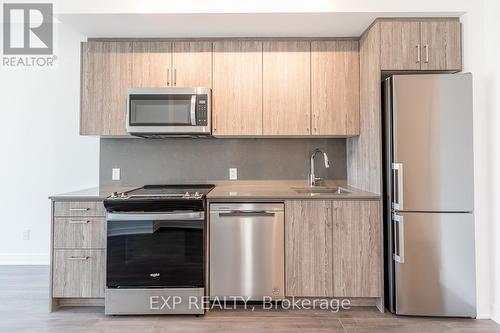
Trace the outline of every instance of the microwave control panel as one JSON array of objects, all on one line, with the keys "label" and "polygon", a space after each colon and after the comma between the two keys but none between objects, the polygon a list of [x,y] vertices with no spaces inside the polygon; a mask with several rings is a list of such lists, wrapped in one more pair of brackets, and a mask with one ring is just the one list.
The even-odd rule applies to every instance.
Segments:
[{"label": "microwave control panel", "polygon": [[207,112],[208,106],[208,100],[207,95],[198,95],[197,100],[197,107],[196,111],[197,123],[198,126],[207,126],[208,120],[208,116]]}]

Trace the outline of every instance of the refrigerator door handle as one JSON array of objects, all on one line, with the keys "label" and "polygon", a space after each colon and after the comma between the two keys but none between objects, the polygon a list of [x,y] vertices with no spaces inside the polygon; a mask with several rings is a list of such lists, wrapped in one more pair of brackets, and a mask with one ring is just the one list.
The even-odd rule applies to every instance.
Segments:
[{"label": "refrigerator door handle", "polygon": [[395,253],[393,253],[393,258],[397,263],[403,264],[404,262],[404,219],[402,215],[393,214],[392,216],[394,235],[394,246],[393,246]]},{"label": "refrigerator door handle", "polygon": [[403,163],[392,163],[393,190],[394,191],[393,196],[392,209],[397,210],[403,210]]}]

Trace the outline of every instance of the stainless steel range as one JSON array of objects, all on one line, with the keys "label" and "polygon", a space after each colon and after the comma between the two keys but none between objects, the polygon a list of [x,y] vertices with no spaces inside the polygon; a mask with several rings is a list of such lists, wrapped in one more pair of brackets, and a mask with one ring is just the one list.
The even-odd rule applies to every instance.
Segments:
[{"label": "stainless steel range", "polygon": [[121,314],[204,314],[202,304],[205,293],[205,265],[206,195],[215,185],[204,185],[150,185],[122,193],[114,193],[103,202],[107,212],[107,251],[106,274],[105,313],[114,315]]}]

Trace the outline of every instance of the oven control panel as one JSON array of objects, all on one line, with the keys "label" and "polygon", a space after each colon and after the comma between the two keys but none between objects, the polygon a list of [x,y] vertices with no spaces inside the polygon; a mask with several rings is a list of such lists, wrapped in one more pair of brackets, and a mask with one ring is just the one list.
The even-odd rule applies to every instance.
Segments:
[{"label": "oven control panel", "polygon": [[196,113],[196,117],[197,121],[196,122],[198,126],[207,126],[208,122],[208,96],[206,95],[198,95],[197,98]]}]

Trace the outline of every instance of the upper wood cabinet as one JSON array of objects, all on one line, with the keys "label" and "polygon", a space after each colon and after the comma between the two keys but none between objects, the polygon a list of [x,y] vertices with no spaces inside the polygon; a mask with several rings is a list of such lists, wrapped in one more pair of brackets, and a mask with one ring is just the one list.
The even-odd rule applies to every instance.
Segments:
[{"label": "upper wood cabinet", "polygon": [[310,41],[265,41],[263,45],[263,135],[271,135],[298,136],[311,134],[310,128],[311,116],[311,70]]},{"label": "upper wood cabinet", "polygon": [[212,96],[213,130],[214,136],[257,136],[262,134],[262,41],[220,41],[214,42],[213,65],[213,89]]},{"label": "upper wood cabinet", "polygon": [[286,296],[309,297],[382,297],[383,293],[382,282],[382,238],[380,208],[380,203],[377,199],[372,201],[364,200],[292,200],[285,202],[285,248]]},{"label": "upper wood cabinet", "polygon": [[359,135],[359,42],[352,40],[341,40],[337,41],[311,41],[311,98],[312,120],[312,135],[333,135],[346,136]]},{"label": "upper wood cabinet", "polygon": [[132,60],[132,86],[129,88],[157,88],[170,86],[171,78],[172,56],[171,58],[172,47],[172,43],[168,42],[134,42],[132,46],[133,51]]},{"label": "upper wood cabinet", "polygon": [[420,22],[388,21],[383,21],[380,23],[381,35],[381,66],[382,70],[416,70],[420,69],[421,50],[420,47]]},{"label": "upper wood cabinet", "polygon": [[126,135],[125,128],[126,104],[127,89],[131,86],[131,60],[132,42],[99,42],[92,42],[82,43],[81,74],[81,98],[80,121],[80,135]]},{"label": "upper wood cabinet", "polygon": [[461,30],[461,23],[457,20],[451,21],[426,21],[421,23],[421,27],[422,61],[422,70],[455,70],[459,71],[462,69]]},{"label": "upper wood cabinet", "polygon": [[381,56],[380,58],[382,70],[429,70],[452,71],[460,71],[462,67],[461,42],[461,23],[456,19],[426,20],[419,21],[417,20],[403,20],[400,19],[392,21],[381,20],[380,24],[381,42]]},{"label": "upper wood cabinet", "polygon": [[204,41],[188,41],[184,42],[173,42],[172,67],[172,83],[174,87],[212,87],[212,43]]},{"label": "upper wood cabinet", "polygon": [[133,42],[132,73],[133,88],[150,87],[154,88],[159,87],[212,87],[212,67],[212,42],[151,42]]}]

